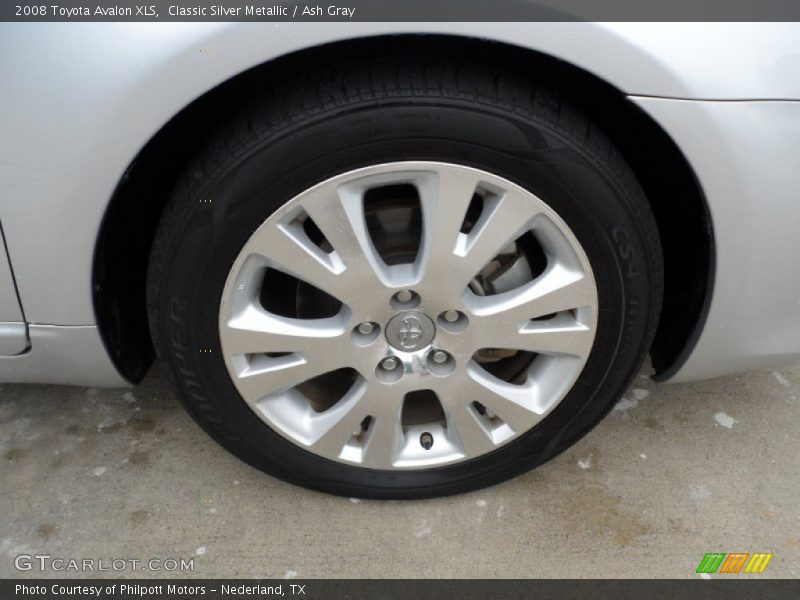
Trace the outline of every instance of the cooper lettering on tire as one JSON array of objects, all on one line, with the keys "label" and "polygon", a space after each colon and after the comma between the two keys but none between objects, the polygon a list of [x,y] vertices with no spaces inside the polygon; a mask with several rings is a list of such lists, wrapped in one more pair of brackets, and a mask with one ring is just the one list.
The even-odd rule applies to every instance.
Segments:
[{"label": "cooper lettering on tire", "polygon": [[[161,353],[173,365],[187,409],[211,435],[240,458],[284,480],[333,493],[376,498],[407,498],[457,493],[498,482],[541,464],[584,435],[609,410],[642,363],[657,323],[662,290],[662,261],[656,228],[647,201],[629,168],[602,133],[552,91],[538,88],[528,76],[481,63],[443,56],[402,57],[387,55],[354,60],[336,86],[325,69],[254,92],[248,113],[232,113],[176,188],[155,240],[147,279],[151,325]],[[412,77],[414,64],[427,66],[424,84]],[[182,307],[180,323],[172,317],[176,301]],[[290,100],[303,110],[280,110]],[[168,342],[180,338],[193,352]],[[406,68],[386,69],[394,61]]]}]

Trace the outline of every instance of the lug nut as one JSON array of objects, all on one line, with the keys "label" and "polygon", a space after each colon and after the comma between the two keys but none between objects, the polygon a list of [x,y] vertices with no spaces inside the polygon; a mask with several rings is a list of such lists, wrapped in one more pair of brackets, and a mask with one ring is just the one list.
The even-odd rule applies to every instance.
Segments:
[{"label": "lug nut", "polygon": [[382,368],[388,371],[394,370],[398,365],[398,360],[394,357],[386,357],[381,363]]},{"label": "lug nut", "polygon": [[358,331],[363,335],[367,335],[371,334],[374,328],[373,324],[369,322],[364,322],[358,325]]},{"label": "lug nut", "polygon": [[412,300],[413,296],[411,291],[407,290],[402,290],[397,292],[395,296],[399,302],[406,303]]},{"label": "lug nut", "polygon": [[375,376],[381,383],[389,385],[398,382],[404,375],[404,369],[401,360],[398,358],[391,355],[380,360],[375,370]]},{"label": "lug nut", "polygon": [[458,320],[459,316],[458,312],[455,310],[450,309],[450,310],[445,311],[443,317],[445,321],[450,322],[454,322]]},{"label": "lug nut", "polygon": [[466,330],[468,323],[468,318],[464,313],[454,309],[449,309],[440,313],[437,320],[440,327],[449,333],[454,334],[459,334]]},{"label": "lug nut", "polygon": [[446,362],[448,358],[448,356],[446,352],[439,350],[437,350],[432,353],[432,361],[438,364],[442,364]]}]

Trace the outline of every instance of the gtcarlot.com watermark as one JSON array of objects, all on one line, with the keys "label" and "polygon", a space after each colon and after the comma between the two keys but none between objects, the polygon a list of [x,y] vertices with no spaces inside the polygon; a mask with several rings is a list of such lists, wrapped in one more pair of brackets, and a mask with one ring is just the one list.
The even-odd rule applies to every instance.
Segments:
[{"label": "gtcarlot.com watermark", "polygon": [[115,572],[138,571],[163,572],[194,572],[194,558],[151,558],[147,559],[131,558],[81,558],[55,557],[48,554],[19,554],[14,559],[14,566],[18,571],[61,572]]}]

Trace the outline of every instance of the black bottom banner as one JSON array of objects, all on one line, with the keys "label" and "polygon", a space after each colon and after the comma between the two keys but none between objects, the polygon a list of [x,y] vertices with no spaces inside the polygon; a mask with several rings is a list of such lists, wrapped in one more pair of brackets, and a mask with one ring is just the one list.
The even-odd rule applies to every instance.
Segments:
[{"label": "black bottom banner", "polygon": [[469,599],[495,598],[513,600],[527,600],[535,598],[560,599],[593,599],[604,598],[640,600],[715,598],[730,600],[753,598],[763,599],[800,597],[800,580],[748,579],[682,580],[375,580],[322,579],[318,580],[174,580],[119,580],[107,579],[85,580],[74,579],[0,580],[0,595],[1,599],[82,600],[89,598],[105,600],[127,600],[148,599],[177,600],[260,599],[287,598],[309,600],[337,600],[353,599],[386,600],[393,599],[422,600],[446,598]]}]

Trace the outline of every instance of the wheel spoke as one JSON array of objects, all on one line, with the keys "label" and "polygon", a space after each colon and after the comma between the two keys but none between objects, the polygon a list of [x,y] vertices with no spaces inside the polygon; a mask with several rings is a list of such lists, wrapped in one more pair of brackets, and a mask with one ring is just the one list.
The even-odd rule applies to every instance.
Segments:
[{"label": "wheel spoke", "polygon": [[478,173],[442,169],[438,171],[435,181],[420,187],[420,196],[423,224],[422,250],[420,254],[421,270],[425,278],[447,286],[453,268],[453,261],[458,257],[455,253],[460,239],[467,237],[460,231],[472,198],[481,179]]},{"label": "wheel spoke", "polygon": [[287,273],[311,285],[344,302],[350,290],[346,278],[342,276],[343,267],[323,252],[305,237],[297,235],[292,229],[280,226],[265,226],[258,229],[250,242],[251,247],[259,254],[267,259],[269,265],[277,270]]},{"label": "wheel spoke", "polygon": [[390,404],[381,407],[371,423],[366,446],[363,457],[363,466],[378,469],[388,469],[392,468],[394,460],[398,453],[399,441],[402,435],[400,415],[401,402],[394,406]]},{"label": "wheel spoke", "polygon": [[588,356],[594,340],[594,333],[588,326],[570,319],[571,322],[556,323],[538,322],[532,321],[525,325],[516,336],[509,336],[508,340],[503,347],[527,351],[540,354],[569,355],[584,358]]},{"label": "wheel spoke", "polygon": [[551,314],[593,305],[597,302],[593,281],[581,272],[571,270],[556,263],[537,279],[520,288],[492,296],[469,295],[464,299],[474,314],[481,316],[502,316],[503,320],[521,325],[532,319]]},{"label": "wheel spoke", "polygon": [[539,206],[528,197],[511,190],[486,199],[481,217],[467,236],[459,237],[459,245],[456,249],[456,257],[451,268],[456,269],[461,289],[476,275],[505,247],[513,242],[530,227],[533,219],[540,211]]},{"label": "wheel spoke", "polygon": [[341,265],[343,279],[347,281],[347,286],[357,286],[358,290],[367,287],[388,285],[388,274],[385,264],[377,252],[372,241],[367,227],[362,193],[355,189],[343,188],[332,194],[328,194],[321,198],[310,197],[302,206],[331,245],[335,256]]},{"label": "wheel spoke", "polygon": [[521,326],[514,320],[505,321],[499,318],[488,318],[483,322],[475,323],[476,337],[483,348],[502,348],[556,356],[567,355],[585,358],[590,352],[594,339],[594,331],[586,325],[577,321],[571,316],[565,315],[564,318],[558,316],[551,321],[530,321]]},{"label": "wheel spoke", "polygon": [[523,385],[514,385],[501,380],[493,376],[472,362],[467,369],[471,383],[466,384],[464,392],[467,398],[479,402],[492,412],[497,415],[510,427],[517,433],[528,429],[540,421],[542,412],[536,386],[533,382]]},{"label": "wheel spoke", "polygon": [[267,359],[249,366],[242,370],[236,379],[237,388],[245,400],[249,402],[256,402],[269,395],[287,390],[315,377],[335,370],[343,366],[335,361],[335,355],[326,360],[309,360],[300,353]]},{"label": "wheel spoke", "polygon": [[364,398],[367,387],[366,381],[362,379],[355,383],[347,393],[332,407],[314,418],[311,449],[319,453],[338,457],[361,423],[368,414]]},{"label": "wheel spoke", "polygon": [[328,319],[310,320],[294,319],[276,316],[250,303],[242,312],[221,326],[221,335],[225,340],[226,348],[233,354],[241,354],[279,352],[302,353],[309,355],[314,352],[320,353],[324,345],[323,352],[336,350],[342,342],[341,337],[346,332],[338,316]]},{"label": "wheel spoke", "polygon": [[481,425],[478,418],[470,407],[471,402],[466,402],[459,396],[458,401],[453,405],[449,405],[445,407],[448,430],[453,429],[466,456],[476,456],[492,450],[495,446],[489,434]]}]

